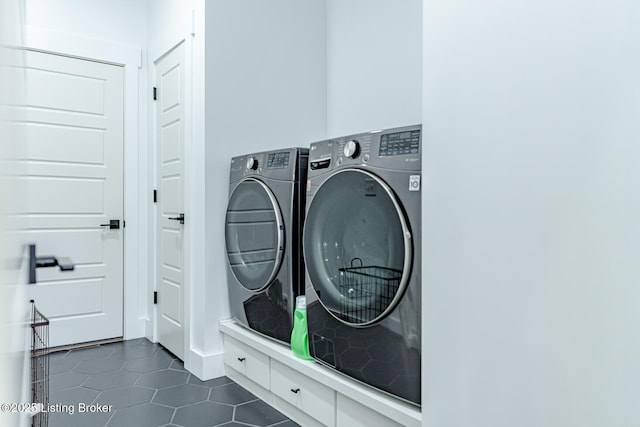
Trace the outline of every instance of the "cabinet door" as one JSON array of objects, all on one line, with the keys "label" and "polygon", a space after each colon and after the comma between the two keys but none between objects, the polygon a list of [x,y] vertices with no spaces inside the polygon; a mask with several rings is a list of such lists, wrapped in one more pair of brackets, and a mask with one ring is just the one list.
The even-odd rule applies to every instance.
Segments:
[{"label": "cabinet door", "polygon": [[337,400],[337,421],[336,423],[337,427],[368,427],[372,426],[381,427],[403,427],[403,425],[398,423],[363,405],[343,395],[338,393]]},{"label": "cabinet door", "polygon": [[224,362],[227,366],[234,369],[242,374],[252,381],[266,389],[270,388],[270,380],[269,357],[227,336],[226,335],[225,342]]},{"label": "cabinet door", "polygon": [[325,425],[331,427],[335,427],[335,391],[306,376],[301,374],[272,359],[271,372],[271,391],[284,400]]}]

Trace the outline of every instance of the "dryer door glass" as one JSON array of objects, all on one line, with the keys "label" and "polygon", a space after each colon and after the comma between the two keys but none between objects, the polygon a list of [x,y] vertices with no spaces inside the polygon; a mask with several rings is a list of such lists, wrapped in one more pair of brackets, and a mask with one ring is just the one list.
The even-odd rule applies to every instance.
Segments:
[{"label": "dryer door glass", "polygon": [[241,182],[234,190],[230,197],[226,215],[226,231],[225,236],[228,261],[235,277],[242,286],[252,291],[260,291],[267,287],[276,275],[280,266],[282,258],[284,241],[284,233],[281,215],[275,199],[272,193],[266,185],[257,179],[249,178]]},{"label": "dryer door glass", "polygon": [[380,178],[366,171],[355,169],[345,169],[328,178],[318,189],[309,206],[304,229],[304,241],[305,261],[311,283],[322,305],[334,316],[347,324],[363,326],[375,323],[385,317],[398,302],[408,282],[412,255],[411,235],[403,211],[390,188]]}]

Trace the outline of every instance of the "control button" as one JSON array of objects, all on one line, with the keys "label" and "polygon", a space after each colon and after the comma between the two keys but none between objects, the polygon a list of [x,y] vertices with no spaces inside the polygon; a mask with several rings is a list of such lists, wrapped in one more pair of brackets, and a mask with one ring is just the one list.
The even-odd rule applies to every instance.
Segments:
[{"label": "control button", "polygon": [[369,154],[365,154],[363,157],[363,160],[365,163],[368,162],[369,158],[370,158]]},{"label": "control button", "polygon": [[359,145],[358,141],[354,140],[350,140],[345,144],[343,152],[345,157],[350,158],[355,158],[358,156],[359,152]]},{"label": "control button", "polygon": [[258,161],[256,158],[252,157],[248,158],[246,164],[246,169],[252,170],[256,170],[258,167]]},{"label": "control button", "polygon": [[340,156],[337,161],[337,164],[340,165],[342,164],[343,160],[342,156],[341,158]]}]

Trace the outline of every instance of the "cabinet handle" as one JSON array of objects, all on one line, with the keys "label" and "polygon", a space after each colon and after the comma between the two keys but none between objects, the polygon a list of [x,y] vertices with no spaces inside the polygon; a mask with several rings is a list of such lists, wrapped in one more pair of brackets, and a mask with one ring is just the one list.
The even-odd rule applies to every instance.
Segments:
[{"label": "cabinet handle", "polygon": [[292,392],[296,394],[299,393],[300,389],[301,388],[297,388],[295,389],[291,389],[291,393]]},{"label": "cabinet handle", "polygon": [[241,357],[243,358],[239,357],[236,359],[240,362],[243,362],[247,359],[243,357]]}]

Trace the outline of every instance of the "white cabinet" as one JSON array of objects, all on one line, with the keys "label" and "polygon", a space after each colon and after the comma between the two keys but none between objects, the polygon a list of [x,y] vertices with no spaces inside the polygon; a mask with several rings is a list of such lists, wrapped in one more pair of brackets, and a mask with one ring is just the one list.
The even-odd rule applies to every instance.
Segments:
[{"label": "white cabinet", "polygon": [[271,391],[287,402],[319,421],[324,425],[330,427],[335,426],[335,391],[308,377],[293,370],[279,362],[271,360]]},{"label": "white cabinet", "polygon": [[357,382],[313,361],[302,360],[294,356],[290,349],[286,346],[263,337],[237,324],[233,320],[220,321],[220,330],[224,336],[224,359],[227,375],[232,379],[299,424],[308,427],[324,426],[331,427],[420,427],[422,423],[422,416],[419,408]]},{"label": "white cabinet", "polygon": [[337,421],[337,427],[369,427],[373,426],[380,427],[402,427],[403,425],[398,423],[391,419],[382,415],[378,412],[355,401],[341,394],[337,394],[337,401],[336,411]]},{"label": "white cabinet", "polygon": [[225,342],[224,361],[226,365],[234,369],[266,389],[270,388],[270,358],[254,349],[230,337],[226,337]]}]

